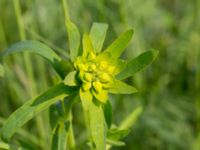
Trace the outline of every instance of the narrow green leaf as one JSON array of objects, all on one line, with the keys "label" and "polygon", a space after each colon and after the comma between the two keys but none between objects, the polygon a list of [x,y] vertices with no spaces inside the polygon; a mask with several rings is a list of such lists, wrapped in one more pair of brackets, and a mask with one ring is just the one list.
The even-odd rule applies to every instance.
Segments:
[{"label": "narrow green leaf", "polygon": [[89,53],[93,52],[94,54],[94,51],[92,43],[90,38],[88,34],[84,34],[83,37],[83,42],[82,40],[83,46],[83,57],[87,57]]},{"label": "narrow green leaf", "polygon": [[119,80],[115,80],[114,85],[114,87],[109,89],[109,92],[113,94],[131,94],[137,92],[137,89],[134,87],[123,82]]},{"label": "narrow green leaf", "polygon": [[77,71],[73,71],[71,72],[66,76],[64,80],[64,84],[70,86],[77,86],[78,85],[77,76]]},{"label": "narrow green leaf", "polygon": [[108,25],[103,23],[93,23],[90,33],[90,37],[95,51],[97,53],[101,52],[103,45],[106,35],[107,29],[108,29]]},{"label": "narrow green leaf", "polygon": [[4,68],[2,64],[0,64],[0,77],[3,77],[4,75]]},{"label": "narrow green leaf", "polygon": [[143,108],[140,106],[139,106],[134,110],[133,110],[131,114],[125,118],[126,119],[122,121],[119,127],[120,130],[127,129],[131,128],[133,125],[137,120],[143,111]]},{"label": "narrow green leaf", "polygon": [[113,140],[109,139],[106,140],[107,144],[109,144],[115,146],[124,146],[126,144],[124,142],[120,141]]},{"label": "narrow green leaf", "polygon": [[116,66],[114,73],[114,74],[118,74],[120,72],[126,67],[127,63],[127,61],[121,59],[117,59],[115,63],[113,60],[114,64],[112,65]]},{"label": "narrow green leaf", "polygon": [[66,25],[68,36],[69,41],[70,53],[70,57],[72,61],[74,61],[76,57],[77,57],[79,53],[80,39],[80,33],[77,27],[74,23],[69,20],[71,19],[67,19],[66,21]]},{"label": "narrow green leaf", "polygon": [[19,108],[13,113],[11,115],[6,121],[0,131],[0,134],[3,139],[8,140],[11,138],[14,133],[28,121],[34,117],[36,115],[42,111],[46,109],[51,105],[56,102],[60,99],[62,99],[67,96],[75,92],[76,90],[75,88],[69,87],[61,83],[61,84],[56,85],[51,88],[37,97],[27,102]]},{"label": "narrow green leaf", "polygon": [[137,57],[128,62],[128,64],[127,64],[125,69],[120,73],[116,76],[116,78],[121,80],[131,76],[135,73],[141,70],[154,61],[154,60],[157,56],[159,52],[156,50],[150,50],[152,51],[147,51],[143,53]]},{"label": "narrow green leaf", "polygon": [[86,92],[80,91],[80,96],[82,103],[84,111],[85,114],[87,118],[86,119],[87,126],[89,129],[91,138],[95,145],[96,149],[97,150],[104,150],[106,145],[105,138],[106,140],[105,129],[105,123],[103,111],[101,105],[96,101],[92,100],[92,96],[87,96],[89,95],[87,94],[91,92]]},{"label": "narrow green leaf", "polygon": [[107,102],[104,106],[104,114],[106,122],[108,128],[110,128],[112,123],[112,106],[110,102],[111,101],[107,101]]},{"label": "narrow green leaf", "polygon": [[129,134],[130,130],[128,129],[118,130],[120,129],[112,129],[108,131],[107,138],[110,139],[115,140],[119,140],[123,138]]},{"label": "narrow green leaf", "polygon": [[133,35],[133,30],[129,30],[119,36],[104,52],[109,52],[111,53],[113,58],[118,58],[122,53],[128,45],[128,44],[130,41]]},{"label": "narrow green leaf", "polygon": [[9,48],[2,52],[1,57],[4,57],[9,55],[12,54],[19,52],[29,52],[33,53],[38,54],[43,57],[47,59],[53,66],[58,73],[60,74],[61,72],[61,68],[60,62],[61,64],[61,59],[51,48],[44,44],[37,41],[28,40],[26,41],[19,42],[15,44]]}]

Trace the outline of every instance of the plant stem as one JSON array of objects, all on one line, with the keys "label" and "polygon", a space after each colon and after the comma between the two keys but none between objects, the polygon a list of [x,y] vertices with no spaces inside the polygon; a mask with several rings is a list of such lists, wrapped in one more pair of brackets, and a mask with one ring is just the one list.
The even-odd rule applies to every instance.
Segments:
[{"label": "plant stem", "polygon": [[62,4],[65,18],[66,20],[70,20],[69,11],[68,10],[68,6],[66,0],[62,0]]}]

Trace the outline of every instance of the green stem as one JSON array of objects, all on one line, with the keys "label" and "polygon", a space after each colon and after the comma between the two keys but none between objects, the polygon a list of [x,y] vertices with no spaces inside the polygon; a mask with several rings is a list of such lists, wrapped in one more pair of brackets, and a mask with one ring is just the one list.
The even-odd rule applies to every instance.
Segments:
[{"label": "green stem", "polygon": [[66,20],[70,20],[69,11],[68,10],[68,6],[66,0],[62,0],[62,4],[65,18]]}]

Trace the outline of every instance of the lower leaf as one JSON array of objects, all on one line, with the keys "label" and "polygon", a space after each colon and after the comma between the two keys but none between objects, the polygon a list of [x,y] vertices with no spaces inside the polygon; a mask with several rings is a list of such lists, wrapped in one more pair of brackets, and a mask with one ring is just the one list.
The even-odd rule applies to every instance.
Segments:
[{"label": "lower leaf", "polygon": [[35,116],[40,112],[46,109],[51,105],[56,102],[60,99],[62,99],[67,96],[75,92],[76,91],[75,88],[68,87],[61,83],[61,84],[56,85],[51,88],[37,97],[29,101],[28,101],[22,106],[18,109],[12,114],[11,115],[4,124],[0,131],[0,135],[3,139],[8,140],[10,139],[15,132],[27,122]]},{"label": "lower leaf", "polygon": [[90,94],[89,95],[90,91],[86,92],[83,92],[81,89],[80,91],[80,96],[82,103],[83,107],[86,117],[86,122],[88,129],[90,133],[91,138],[95,145],[96,150],[104,150],[106,145],[106,132],[104,116],[103,110],[100,103],[97,101],[93,100],[93,98]]}]

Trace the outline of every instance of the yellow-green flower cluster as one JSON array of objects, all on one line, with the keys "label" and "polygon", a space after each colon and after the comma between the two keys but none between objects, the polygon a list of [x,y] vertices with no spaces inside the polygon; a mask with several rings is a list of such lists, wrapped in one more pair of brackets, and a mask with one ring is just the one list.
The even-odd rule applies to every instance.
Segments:
[{"label": "yellow-green flower cluster", "polygon": [[78,76],[81,81],[81,87],[84,92],[88,91],[92,92],[94,96],[97,94],[101,93],[102,91],[107,90],[112,87],[112,81],[113,75],[115,68],[114,66],[107,64],[109,63],[105,60],[96,61],[96,55],[92,52],[90,52],[87,57],[78,57],[75,62],[74,64],[75,68],[78,72]]}]

